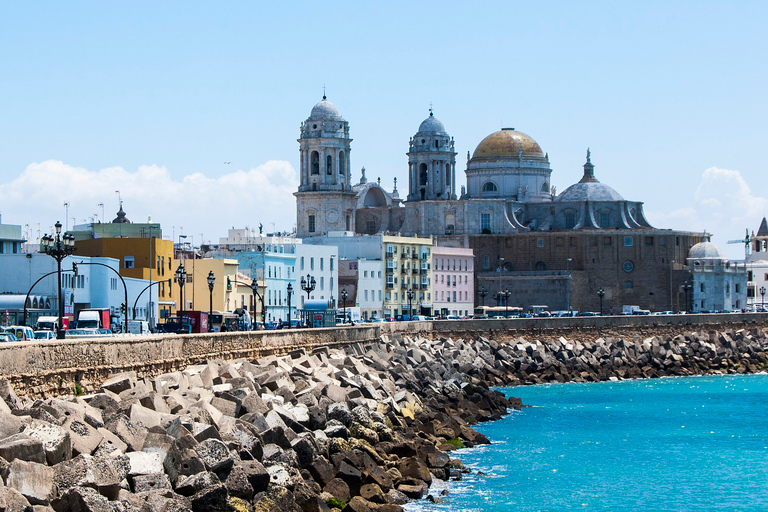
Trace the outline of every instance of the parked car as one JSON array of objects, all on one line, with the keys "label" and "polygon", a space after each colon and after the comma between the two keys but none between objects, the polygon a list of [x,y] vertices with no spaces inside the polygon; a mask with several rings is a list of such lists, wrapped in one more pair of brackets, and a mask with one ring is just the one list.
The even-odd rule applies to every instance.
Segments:
[{"label": "parked car", "polygon": [[34,331],[34,335],[35,339],[45,340],[56,339],[56,335],[53,331],[47,330],[37,330],[39,331]]},{"label": "parked car", "polygon": [[17,339],[19,341],[27,341],[35,339],[34,332],[31,327],[25,326],[9,326],[2,329],[5,330],[3,331],[12,333]]},{"label": "parked car", "polygon": [[14,333],[8,332],[3,331],[1,332],[0,333],[0,342],[9,342],[18,341],[18,339],[12,334]]}]

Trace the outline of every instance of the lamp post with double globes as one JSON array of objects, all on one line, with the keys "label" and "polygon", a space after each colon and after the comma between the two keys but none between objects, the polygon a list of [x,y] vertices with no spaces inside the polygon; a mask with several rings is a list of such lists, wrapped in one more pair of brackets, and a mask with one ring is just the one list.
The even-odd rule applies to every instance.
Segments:
[{"label": "lamp post with double globes", "polygon": [[765,309],[765,299],[766,290],[765,286],[762,286],[760,289],[762,308],[764,311]]},{"label": "lamp post with double globes", "polygon": [[184,285],[186,281],[187,273],[182,263],[180,263],[175,273],[176,280],[179,285],[180,291],[179,304],[178,311],[184,311],[184,298],[183,291]]},{"label": "lamp post with double globes", "polygon": [[209,302],[209,307],[208,328],[208,332],[211,332],[212,328],[211,322],[212,314],[212,297],[215,281],[215,275],[211,269],[207,277],[207,281],[210,295],[209,296],[210,301]]},{"label": "lamp post with double globes", "polygon": [[54,258],[57,262],[58,290],[58,314],[57,339],[64,339],[65,335],[63,327],[64,305],[62,294],[62,281],[61,262],[67,256],[75,253],[74,240],[74,236],[67,234],[61,235],[62,224],[58,220],[55,225],[55,237],[47,234],[41,238],[40,247],[44,253]]},{"label": "lamp post with double globes", "polygon": [[483,288],[481,288],[479,292],[478,292],[481,299],[481,306],[484,306],[484,300],[487,295],[488,295],[488,291]]},{"label": "lamp post with double globes", "polygon": [[605,290],[601,286],[597,291],[600,301],[600,316],[603,316],[603,298],[605,294]]},{"label": "lamp post with double globes", "polygon": [[415,295],[412,289],[408,289],[407,293],[408,303],[408,319],[412,321],[412,301]]},{"label": "lamp post with double globes", "polygon": [[347,300],[348,294],[346,289],[342,289],[340,293],[340,296],[342,300],[343,310],[343,316],[344,320],[343,323],[347,324],[346,298]]}]

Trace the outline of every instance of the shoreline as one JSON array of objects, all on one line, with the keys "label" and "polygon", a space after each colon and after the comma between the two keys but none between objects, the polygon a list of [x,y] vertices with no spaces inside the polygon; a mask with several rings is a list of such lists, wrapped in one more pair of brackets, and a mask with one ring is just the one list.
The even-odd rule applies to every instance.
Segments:
[{"label": "shoreline", "polygon": [[151,378],[139,379],[133,371],[111,376],[96,394],[22,403],[7,380],[0,383],[0,472],[3,476],[0,498],[40,506],[39,510],[153,510],[311,512],[331,510],[397,512],[407,500],[427,497],[432,481],[462,478],[463,465],[452,453],[458,447],[490,443],[472,424],[497,420],[524,406],[519,399],[507,398],[494,387],[556,382],[581,382],[669,376],[705,375],[709,372],[754,373],[766,371],[768,338],[765,328],[637,339],[601,338],[585,343],[564,339],[528,342],[521,338],[502,343],[481,337],[472,340],[412,337],[395,333],[372,342],[253,359],[215,360]]}]

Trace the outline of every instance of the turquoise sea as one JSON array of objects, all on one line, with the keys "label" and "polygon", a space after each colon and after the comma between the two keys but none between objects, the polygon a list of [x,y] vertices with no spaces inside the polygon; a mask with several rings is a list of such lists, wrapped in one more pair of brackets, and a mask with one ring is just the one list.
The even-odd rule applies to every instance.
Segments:
[{"label": "turquoise sea", "polygon": [[445,487],[449,492],[438,505],[423,501],[406,506],[409,511],[555,511],[584,510],[649,511],[743,511],[768,510],[768,375],[678,378],[578,384],[558,384],[500,389],[508,396],[516,396],[532,407],[514,412],[499,421],[477,426],[493,444],[454,452],[473,471],[458,481],[432,487],[433,496]]}]

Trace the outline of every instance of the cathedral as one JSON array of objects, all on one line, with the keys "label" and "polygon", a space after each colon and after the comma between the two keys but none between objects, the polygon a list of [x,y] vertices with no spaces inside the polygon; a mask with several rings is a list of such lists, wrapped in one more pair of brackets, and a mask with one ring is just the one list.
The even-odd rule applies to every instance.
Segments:
[{"label": "cathedral", "polygon": [[403,235],[435,236],[438,245],[474,249],[476,276],[476,305],[489,295],[499,302],[505,291],[515,297],[515,305],[547,304],[552,310],[596,310],[601,303],[609,313],[629,304],[656,310],[679,310],[685,307],[683,285],[690,276],[686,263],[689,248],[705,239],[705,234],[653,228],[644,216],[642,202],[624,199],[616,190],[599,181],[588,149],[581,179],[558,194],[552,184],[549,156],[532,137],[514,128],[504,128],[485,137],[467,158],[465,173],[467,186],[456,192],[456,155],[453,139],[431,110],[409,142],[407,157],[408,189],[405,201],[401,201],[396,183],[391,193],[377,183],[368,182],[363,168],[359,182],[352,184],[350,173],[350,128],[336,107],[324,96],[300,128],[301,184],[297,193],[297,236],[304,238],[342,232],[359,234],[396,233]]}]

